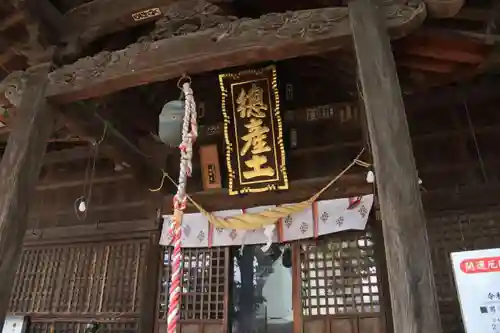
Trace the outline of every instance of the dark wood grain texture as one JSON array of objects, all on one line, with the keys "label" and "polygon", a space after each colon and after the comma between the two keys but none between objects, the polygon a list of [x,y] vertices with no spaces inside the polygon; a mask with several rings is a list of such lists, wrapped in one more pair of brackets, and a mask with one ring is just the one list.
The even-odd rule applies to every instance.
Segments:
[{"label": "dark wood grain texture", "polygon": [[[157,163],[152,156],[147,155],[134,143],[129,140],[129,136],[116,128],[112,122],[103,118],[94,110],[87,106],[77,105],[73,105],[61,112],[71,122],[70,126],[86,136],[93,138],[103,147],[103,154],[107,156],[112,156],[118,161],[124,161],[131,166],[138,179],[148,186],[152,189],[157,188],[162,182],[163,175],[161,170],[164,166]],[[171,185],[171,183],[166,183],[162,190],[166,193],[174,193],[175,189]]]},{"label": "dark wood grain texture", "polygon": [[[205,4],[214,8],[212,4],[222,1],[213,1],[207,2],[203,0],[136,0],[98,0],[87,2],[65,13],[64,18],[66,21],[71,23],[65,33],[64,38],[67,42],[75,38],[83,39],[83,41],[91,41],[96,38],[101,36],[150,22],[170,16],[178,19],[191,17],[194,13],[202,13],[205,8]],[[141,13],[150,9],[156,9],[153,14],[138,16],[133,14]]]},{"label": "dark wood grain texture", "polygon": [[435,288],[423,207],[419,189],[418,180],[406,116],[389,39],[379,13],[371,0],[355,0],[349,4],[350,19],[356,53],[359,74],[362,90],[361,94],[364,104],[375,169],[383,226],[383,230],[391,296],[394,331],[408,333],[437,333],[441,332],[438,304]]},{"label": "dark wood grain texture", "polygon": [[9,304],[9,299],[14,280],[23,240],[27,228],[30,203],[40,171],[47,142],[52,130],[54,122],[54,112],[46,102],[44,95],[47,84],[47,75],[50,68],[49,63],[35,67],[26,84],[26,88],[20,105],[19,112],[14,122],[5,153],[0,164],[0,274],[2,283],[0,285],[0,327],[2,327]]},{"label": "dark wood grain texture", "polygon": [[[341,48],[349,44],[350,29],[347,10],[344,6],[318,9],[297,11],[280,14],[276,13],[268,14],[258,19],[240,19],[225,23],[212,28],[151,42],[147,40],[129,45],[126,49],[112,52],[103,52],[95,56],[80,59],[74,64],[61,67],[50,75],[51,83],[46,97],[60,104],[104,95],[131,87],[174,78],[185,73],[193,74],[241,65],[266,61],[274,61],[301,56],[318,54]],[[391,32],[391,36],[395,38],[404,36],[420,26],[426,15],[424,3],[418,1],[407,4],[392,0],[384,2],[382,9]]]},{"label": "dark wood grain texture", "polygon": [[158,293],[158,286],[159,288],[158,277],[161,259],[159,260],[163,253],[163,249],[159,244],[160,236],[160,232],[155,232],[151,234],[147,250],[145,267],[142,278],[143,280],[143,285],[140,309],[141,311],[139,327],[139,332],[153,332],[154,330],[157,311],[157,307],[156,297]]},{"label": "dark wood grain texture", "polygon": [[[336,175],[332,175],[328,177],[313,178],[291,181],[289,190],[281,192],[279,197],[276,192],[264,192],[257,195],[253,194],[237,196],[228,196],[228,188],[218,189],[192,193],[190,195],[193,199],[208,211],[214,211],[234,209],[249,208],[264,205],[279,205],[289,203],[296,203],[308,199],[326,185]],[[350,197],[372,193],[372,185],[365,182],[365,173],[350,173],[343,176],[325,192],[319,199],[323,200]],[[166,196],[166,204],[163,211],[166,215],[172,213],[172,203],[173,195]],[[189,213],[198,211],[189,201],[186,210]]]}]

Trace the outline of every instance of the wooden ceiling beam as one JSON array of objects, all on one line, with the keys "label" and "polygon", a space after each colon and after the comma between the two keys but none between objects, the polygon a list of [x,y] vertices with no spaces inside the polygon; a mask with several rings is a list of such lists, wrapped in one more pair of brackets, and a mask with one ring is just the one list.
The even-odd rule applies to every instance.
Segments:
[{"label": "wooden ceiling beam", "polygon": [[[183,0],[95,0],[83,4],[65,13],[64,16],[73,23],[73,27],[81,32],[93,27],[101,27],[107,25],[111,22],[119,22],[122,24],[131,26],[146,21],[157,19],[169,11],[172,4]],[[226,3],[231,2],[231,0],[210,0],[210,3]],[[134,16],[134,14],[143,12],[152,9],[160,9],[160,12],[156,11]],[[193,6],[193,1],[189,1],[187,8]]]},{"label": "wooden ceiling beam", "polygon": [[[148,156],[144,153],[121,132],[114,127],[112,123],[102,118],[96,111],[91,109],[86,105],[78,105],[74,104],[59,110],[64,117],[68,120],[68,127],[77,133],[87,137],[93,138],[96,142],[100,142],[100,151],[105,155],[110,157],[117,162],[126,162],[132,169],[137,179],[150,188],[158,188],[162,183],[163,175],[161,170],[165,166],[157,164],[153,156]],[[176,188],[166,181],[162,189],[163,193],[170,194],[175,192]]]},{"label": "wooden ceiling beam", "polygon": [[429,58],[410,56],[397,57],[397,65],[400,67],[404,67],[428,72],[445,73],[451,73],[455,71],[459,64],[455,63],[457,62],[432,59]]},{"label": "wooden ceiling beam", "polygon": [[[232,22],[224,27],[218,27],[161,40],[152,43],[147,41],[130,45],[126,49],[113,52],[104,52],[93,57],[81,59],[74,64],[65,66],[51,73],[47,97],[55,103],[66,103],[101,96],[131,87],[174,78],[186,73],[193,74],[242,65],[267,61],[274,61],[308,55],[320,54],[350,45],[350,30],[347,9],[342,7],[334,7],[292,12],[283,14],[271,14],[258,19],[242,19]],[[402,5],[393,0],[387,1],[380,7],[393,38],[405,36],[421,25],[426,15],[424,4]],[[400,6],[400,11],[394,10],[395,6]]]},{"label": "wooden ceiling beam", "polygon": [[[116,129],[111,122],[104,120],[97,112],[97,108],[92,105],[84,103],[76,103],[64,108],[60,108],[53,106],[60,114],[66,118],[65,123],[70,130],[81,137],[100,143],[99,150],[103,155],[108,157],[116,162],[125,162],[132,167],[138,179],[142,181],[151,188],[156,188],[161,184],[163,176],[161,168],[165,167],[152,158],[146,155],[121,132]],[[26,83],[29,78],[29,74],[25,72],[16,72],[12,74],[0,84],[0,94],[8,103],[14,107],[18,107],[21,99],[25,92]],[[87,153],[80,150],[68,153],[64,152],[56,153],[48,158],[53,163],[64,161],[68,158],[67,154],[78,154],[82,156]],[[164,191],[169,194],[175,192],[175,187],[165,185]]]},{"label": "wooden ceiling beam", "polygon": [[208,2],[204,0],[95,0],[83,4],[71,10],[64,14],[64,19],[72,24],[65,33],[63,39],[69,42],[77,38],[83,43],[88,43],[98,37],[143,24],[149,22],[158,20],[167,16],[174,17],[178,19],[184,16],[206,13],[215,14],[220,14],[220,10],[211,4],[229,1],[223,0],[212,0]]},{"label": "wooden ceiling beam", "polygon": [[463,63],[476,64],[481,64],[485,59],[485,54],[472,53],[458,49],[451,49],[443,47],[433,46],[417,45],[413,45],[406,48],[399,49],[398,51],[402,53],[411,55],[431,58],[439,60],[445,60]]}]

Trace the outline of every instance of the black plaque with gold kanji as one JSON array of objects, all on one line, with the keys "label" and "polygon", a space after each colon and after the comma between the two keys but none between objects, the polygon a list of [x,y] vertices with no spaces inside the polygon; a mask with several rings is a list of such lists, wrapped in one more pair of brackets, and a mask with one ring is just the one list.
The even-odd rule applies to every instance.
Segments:
[{"label": "black plaque with gold kanji", "polygon": [[288,181],[285,162],[282,122],[280,114],[276,70],[275,66],[269,66],[258,70],[248,70],[237,73],[228,73],[219,75],[222,98],[222,109],[224,117],[224,132],[226,152],[226,160],[229,177],[229,195],[288,189]]}]

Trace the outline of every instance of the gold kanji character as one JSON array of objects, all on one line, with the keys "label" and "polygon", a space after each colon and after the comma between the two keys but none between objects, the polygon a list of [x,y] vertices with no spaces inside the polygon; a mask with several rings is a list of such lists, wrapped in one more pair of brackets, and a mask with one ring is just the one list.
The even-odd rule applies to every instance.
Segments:
[{"label": "gold kanji character", "polygon": [[266,141],[267,137],[267,133],[269,132],[269,128],[263,125],[263,120],[256,118],[251,118],[249,122],[245,126],[248,130],[247,134],[241,137],[241,138],[245,143],[240,152],[241,156],[245,156],[251,146],[252,149],[251,152],[253,155],[260,154],[271,151],[271,149]]},{"label": "gold kanji character", "polygon": [[263,167],[267,162],[267,157],[260,155],[253,155],[251,159],[245,161],[246,166],[253,170],[249,171],[243,171],[243,175],[245,179],[250,179],[261,176],[266,176],[270,177],[274,176],[275,172],[271,167]]},{"label": "gold kanji character", "polygon": [[252,118],[250,117],[264,118],[266,114],[263,112],[268,110],[268,106],[264,103],[263,94],[263,90],[254,83],[251,88],[247,92],[242,88],[236,102],[238,106],[237,105],[237,110],[241,118]]}]

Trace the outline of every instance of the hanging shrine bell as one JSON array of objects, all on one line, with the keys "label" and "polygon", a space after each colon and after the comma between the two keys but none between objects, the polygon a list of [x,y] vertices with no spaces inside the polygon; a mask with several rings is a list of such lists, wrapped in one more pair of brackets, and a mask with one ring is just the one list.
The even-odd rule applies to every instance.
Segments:
[{"label": "hanging shrine bell", "polygon": [[183,99],[168,101],[163,107],[161,112],[159,116],[159,120],[158,135],[161,141],[166,144],[172,146],[179,146],[182,140],[182,131],[183,119],[185,111],[185,103]]}]

